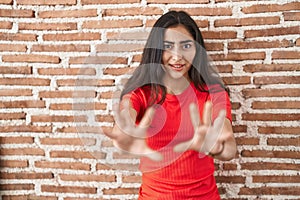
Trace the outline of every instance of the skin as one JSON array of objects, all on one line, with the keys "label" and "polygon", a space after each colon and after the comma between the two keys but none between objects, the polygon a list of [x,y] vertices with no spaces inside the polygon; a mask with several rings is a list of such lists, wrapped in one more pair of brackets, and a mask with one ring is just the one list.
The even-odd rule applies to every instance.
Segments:
[{"label": "skin", "polygon": [[[214,122],[211,121],[212,106],[211,102],[207,102],[204,107],[203,117],[201,120],[195,103],[190,105],[190,115],[194,130],[194,137],[190,140],[177,144],[174,148],[174,152],[180,152],[188,150],[193,150],[210,155],[219,160],[229,160],[234,158],[236,153],[236,143],[233,134],[231,123],[225,116],[225,111],[221,111]],[[164,51],[162,57],[162,64],[165,71],[165,75],[163,80],[169,94],[180,94],[187,88],[190,82],[188,74],[193,59],[196,53],[196,49],[192,35],[188,32],[184,26],[178,25],[167,29],[165,33],[164,44]],[[145,156],[153,160],[159,161],[163,159],[161,154],[149,148],[146,143],[146,135],[147,129],[150,125],[154,114],[154,108],[148,108],[139,125],[134,124],[137,114],[130,104],[129,99],[122,102],[123,109],[119,111],[119,105],[114,105],[115,121],[115,125],[112,132],[107,134],[113,141],[114,145],[123,152],[125,152],[139,156]]]}]

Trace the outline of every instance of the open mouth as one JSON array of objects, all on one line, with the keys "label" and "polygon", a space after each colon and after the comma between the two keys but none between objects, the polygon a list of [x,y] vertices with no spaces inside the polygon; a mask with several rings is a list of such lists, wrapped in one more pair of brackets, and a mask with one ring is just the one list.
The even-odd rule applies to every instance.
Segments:
[{"label": "open mouth", "polygon": [[173,64],[175,65],[169,64],[171,68],[177,71],[181,71],[184,67],[184,64]]}]

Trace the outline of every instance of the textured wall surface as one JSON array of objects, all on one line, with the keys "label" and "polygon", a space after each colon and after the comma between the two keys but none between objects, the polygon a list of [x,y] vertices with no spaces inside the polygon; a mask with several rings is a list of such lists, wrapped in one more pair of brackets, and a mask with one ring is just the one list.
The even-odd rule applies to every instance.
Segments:
[{"label": "textured wall surface", "polygon": [[238,151],[235,159],[228,162],[216,162],[216,177],[222,198],[226,200],[240,199],[245,200],[264,199],[269,200],[300,199],[300,146],[300,26],[300,2],[296,0],[191,0],[23,0],[0,0],[0,102],[1,182],[1,200],[76,200],[109,199],[136,199],[140,182],[140,172],[136,170],[139,160],[129,155],[120,155],[109,140],[103,135],[103,131],[110,131],[114,121],[112,113],[112,98],[117,97],[116,90],[138,64],[143,46],[152,25],[160,15],[170,10],[184,10],[192,15],[203,34],[210,57],[231,91],[234,131],[238,146]]}]

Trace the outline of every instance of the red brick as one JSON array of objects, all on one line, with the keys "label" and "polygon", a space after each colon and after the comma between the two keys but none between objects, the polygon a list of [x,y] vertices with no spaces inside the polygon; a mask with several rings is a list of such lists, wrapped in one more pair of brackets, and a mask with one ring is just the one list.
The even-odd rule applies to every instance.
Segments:
[{"label": "red brick", "polygon": [[56,81],[58,86],[114,86],[115,84],[113,79],[101,79],[103,80],[95,79],[76,79],[78,80],[70,79],[61,79],[63,80],[58,80]]},{"label": "red brick", "polygon": [[295,8],[299,7],[300,5],[300,3],[298,2],[291,2],[293,3],[281,4],[283,5],[277,4],[267,4],[265,5],[261,4],[253,5],[248,7],[242,8],[242,12],[247,13],[245,14],[254,13],[261,13],[276,12],[280,11],[295,10]]},{"label": "red brick", "polygon": [[83,159],[105,159],[106,155],[106,153],[100,152],[88,152],[70,151],[51,151],[50,153],[50,157],[55,158],[66,158]]},{"label": "red brick", "polygon": [[219,65],[215,66],[218,73],[232,73],[233,67],[234,66],[227,64],[229,65]]},{"label": "red brick", "polygon": [[223,166],[223,170],[237,170],[237,165],[234,163],[224,163]]},{"label": "red brick", "polygon": [[69,44],[67,45],[33,45],[31,50],[33,51],[31,52],[89,52],[90,50],[90,46],[88,45]]},{"label": "red brick", "polygon": [[81,138],[40,138],[40,140],[41,144],[46,145],[78,145],[80,146],[88,144],[90,145],[94,145],[95,143],[95,139]]},{"label": "red brick", "polygon": [[237,85],[250,84],[251,82],[251,77],[243,76],[238,76],[240,77],[234,76],[230,76],[232,77],[223,77],[222,79],[226,85]]},{"label": "red brick", "polygon": [[0,33],[0,40],[11,41],[37,41],[37,35],[35,34],[18,33],[17,33]]},{"label": "red brick", "polygon": [[59,186],[45,185],[41,185],[41,191],[44,192],[61,193],[74,193],[91,194],[96,194],[97,190],[97,188],[90,187],[86,187],[70,186]]},{"label": "red brick", "polygon": [[172,0],[172,2],[171,2],[167,0],[148,0],[147,3],[152,3],[163,4],[167,4],[171,3],[176,4],[204,4],[209,3],[209,0],[192,0],[188,1],[182,0]]},{"label": "red brick", "polygon": [[87,32],[83,33],[71,33],[53,34],[44,34],[43,36],[43,40],[48,41],[82,41],[86,40],[87,41],[96,40],[100,40],[101,38],[101,34],[99,33],[90,33]]},{"label": "red brick", "polygon": [[142,181],[142,180],[141,176],[135,175],[123,175],[122,178],[122,183],[141,183]]},{"label": "red brick", "polygon": [[281,134],[279,135],[286,134],[299,135],[300,133],[300,127],[273,127],[269,126],[267,127],[258,127],[258,133],[265,134]]},{"label": "red brick", "polygon": [[55,5],[53,6],[58,5],[74,5],[76,4],[76,0],[54,0],[50,1],[40,0],[16,0],[17,2],[17,4],[24,5]]},{"label": "red brick", "polygon": [[8,173],[5,172],[1,173],[1,178],[4,179],[52,179],[54,177],[52,173],[44,173],[28,172],[24,172],[12,173]]},{"label": "red brick", "polygon": [[215,23],[215,27],[230,26],[253,26],[264,25],[268,25],[279,24],[280,22],[280,17],[261,17],[257,18],[255,17],[251,17],[253,18],[248,18],[230,19],[224,19],[216,20]]},{"label": "red brick", "polygon": [[295,26],[293,27],[273,28],[258,30],[246,30],[245,33],[245,38],[261,37],[274,36],[278,36],[294,34],[299,34],[300,29],[299,26]]},{"label": "red brick", "polygon": [[219,183],[227,183],[234,184],[241,183],[241,184],[245,183],[246,178],[245,177],[237,176],[216,176],[216,182]]},{"label": "red brick", "polygon": [[233,129],[234,133],[245,132],[247,132],[247,126],[243,125],[237,125],[233,126]]},{"label": "red brick", "polygon": [[43,108],[45,107],[45,103],[44,101],[36,100],[26,100],[22,101],[0,101],[0,108]]},{"label": "red brick", "polygon": [[299,77],[295,76],[265,76],[263,77],[254,77],[254,84],[259,84],[263,85],[270,84],[299,84],[300,82],[300,75]]},{"label": "red brick", "polygon": [[133,40],[137,41],[142,40],[142,41],[147,40],[148,36],[149,36],[149,32],[145,31],[127,31],[128,32],[124,31],[120,32],[107,32],[106,36],[108,40]]},{"label": "red brick", "polygon": [[253,176],[253,182],[256,183],[300,183],[300,176],[294,176],[290,175],[292,176]]},{"label": "red brick", "polygon": [[34,17],[34,11],[32,10],[25,10],[21,9],[23,10],[15,9],[0,9],[0,17],[6,17],[15,18],[13,17],[19,18],[17,17],[22,18],[29,18]]},{"label": "red brick", "polygon": [[291,12],[284,12],[283,14],[285,22],[286,21],[300,21],[300,12],[296,12],[295,11]]},{"label": "red brick", "polygon": [[97,175],[77,175],[63,174],[59,174],[60,179],[64,181],[82,181],[87,182],[85,181],[92,182],[90,181],[97,182],[108,182],[113,183],[111,182],[116,182],[116,176],[114,175],[107,175],[103,174]]},{"label": "red brick", "polygon": [[241,169],[244,170],[291,170],[298,171],[300,166],[299,164],[293,163],[286,163],[278,162],[280,163],[274,162],[257,162],[253,163],[249,162],[250,163],[241,163]]},{"label": "red brick", "polygon": [[91,91],[88,90],[84,91],[40,91],[39,93],[39,97],[42,98],[85,98],[83,97],[90,98],[95,97],[96,95],[95,91]]},{"label": "red brick", "polygon": [[32,74],[32,67],[22,66],[16,66],[12,67],[6,66],[0,66],[0,73],[3,74]]},{"label": "red brick", "polygon": [[58,197],[44,196],[28,195],[3,195],[2,198],[2,200],[58,200]]},{"label": "red brick", "polygon": [[[300,51],[273,51],[272,56],[273,59],[299,59],[300,55]],[[299,29],[299,34],[300,32],[300,27]]]},{"label": "red brick", "polygon": [[26,45],[16,44],[0,44],[0,52],[26,52],[27,48]]},{"label": "red brick", "polygon": [[116,28],[127,28],[142,27],[143,23],[142,20],[134,19],[130,20],[107,20],[89,21],[84,21],[82,27],[85,29],[99,29]]},{"label": "red brick", "polygon": [[235,39],[237,37],[237,33],[234,31],[202,31],[202,35],[204,39]]},{"label": "red brick", "polygon": [[34,166],[38,168],[44,168],[61,169],[79,170],[83,170],[88,171],[90,170],[90,164],[88,164],[80,162],[65,162],[43,161],[35,161]]},{"label": "red brick", "polygon": [[21,112],[19,113],[0,113],[0,120],[14,120],[25,119],[26,115],[26,113]]},{"label": "red brick", "polygon": [[98,4],[120,4],[135,3],[140,3],[140,0],[81,0],[81,2],[83,5]]},{"label": "red brick", "polygon": [[299,65],[297,64],[288,64],[282,63],[284,64],[251,64],[245,65],[243,69],[244,69],[245,72],[252,72],[250,73],[259,72],[271,72],[288,71],[300,71]]},{"label": "red brick", "polygon": [[69,64],[127,64],[127,58],[114,56],[90,56],[88,57],[71,57],[69,61]]},{"label": "red brick", "polygon": [[252,102],[252,107],[254,109],[300,109],[300,101],[256,101]]},{"label": "red brick", "polygon": [[258,195],[256,194],[265,195],[291,195],[291,194],[295,196],[296,195],[300,195],[300,187],[291,187],[293,186],[285,187],[269,187],[263,186],[265,187],[254,188],[256,187],[250,188],[244,187],[240,188],[239,195]]},{"label": "red brick", "polygon": [[96,121],[101,122],[114,122],[114,117],[110,115],[96,115]]},{"label": "red brick", "polygon": [[259,139],[257,138],[241,137],[237,137],[235,138],[236,140],[237,145],[259,145]]},{"label": "red brick", "polygon": [[296,41],[296,46],[300,46],[300,39],[299,37]]},{"label": "red brick", "polygon": [[105,110],[107,107],[108,106],[104,103],[72,103],[60,103],[56,104],[50,104],[50,106],[49,108],[53,110]]},{"label": "red brick", "polygon": [[212,59],[214,61],[226,61],[230,60],[235,61],[254,60],[261,60],[265,59],[265,52],[252,52],[250,53],[230,53],[226,55],[222,54],[215,54],[209,55]]},{"label": "red brick", "polygon": [[284,89],[244,89],[242,92],[242,93],[246,98],[259,97],[298,97],[300,94],[300,89],[294,88],[288,88]]},{"label": "red brick", "polygon": [[95,17],[99,14],[97,14],[97,9],[81,9],[79,10],[57,10],[45,11],[41,11],[38,13],[38,17],[43,18],[72,18],[89,17]]},{"label": "red brick", "polygon": [[25,156],[29,155],[34,156],[44,156],[45,154],[44,150],[43,149],[35,148],[14,148],[16,149],[10,148],[1,148],[0,151],[0,155],[14,155]]},{"label": "red brick", "polygon": [[300,146],[299,138],[269,138],[267,139],[267,143],[268,145],[277,146],[286,146],[288,144],[290,146]]},{"label": "red brick", "polygon": [[103,12],[103,16],[134,16],[141,15],[145,16],[150,15],[150,16],[155,15],[161,15],[163,14],[163,10],[161,8],[153,7],[137,8],[133,7],[129,9],[127,8],[122,8],[108,9],[104,9]]},{"label": "red brick", "polygon": [[262,113],[264,114],[258,113],[245,113],[243,114],[242,115],[242,119],[246,121],[298,121],[300,118],[300,114],[280,114]]},{"label": "red brick", "polygon": [[48,86],[50,85],[50,81],[49,79],[35,78],[0,78],[0,84],[3,85],[24,85],[41,86]]},{"label": "red brick", "polygon": [[13,4],[13,0],[0,0],[1,5],[2,4],[6,4],[11,5]]},{"label": "red brick", "polygon": [[2,159],[1,158],[0,163],[1,168],[6,168],[4,167],[11,168],[24,168],[29,166],[29,164],[27,160],[4,160]]},{"label": "red brick", "polygon": [[96,70],[93,68],[40,68],[36,71],[38,71],[38,74],[43,75],[53,75],[57,76],[76,75],[96,75]]},{"label": "red brick", "polygon": [[0,132],[25,132],[42,133],[48,133],[52,132],[52,127],[50,126],[41,126],[25,125],[15,125],[13,126],[0,126]]},{"label": "red brick", "polygon": [[12,22],[5,21],[1,21],[0,25],[0,29],[11,29],[13,24]]},{"label": "red brick", "polygon": [[[206,7],[204,8],[201,7],[197,8],[187,8],[183,10],[192,16],[231,16],[232,14],[232,9],[227,7],[222,7],[212,8]],[[170,10],[180,11],[183,9],[181,8],[171,8]]]},{"label": "red brick", "polygon": [[2,191],[9,190],[15,191],[16,190],[34,190],[34,184],[0,184],[0,187]]},{"label": "red brick", "polygon": [[265,41],[242,41],[230,42],[228,45],[228,49],[250,49],[267,48],[274,48],[289,47],[294,45],[292,41],[283,39],[285,40]]},{"label": "red brick", "polygon": [[38,63],[52,63],[56,64],[60,62],[60,58],[57,56],[42,55],[30,54],[24,54],[20,55],[4,55],[2,56],[2,60],[5,62],[21,62]]},{"label": "red brick", "polygon": [[291,159],[295,158],[299,158],[299,152],[293,151],[277,151],[273,150],[269,151],[265,150],[243,150],[241,153],[242,157],[255,157],[272,158],[291,158]]},{"label": "red brick", "polygon": [[73,116],[55,115],[35,115],[31,116],[31,122],[76,122],[87,122],[87,116],[83,115],[77,116]]},{"label": "red brick", "polygon": [[103,72],[104,75],[121,75],[128,74],[132,74],[135,69],[136,68],[129,67],[125,67],[127,68],[106,68]]},{"label": "red brick", "polygon": [[3,144],[33,144],[34,142],[34,138],[32,137],[0,137],[0,143]]},{"label": "red brick", "polygon": [[77,28],[77,24],[75,23],[19,23],[19,30],[58,30],[62,31],[63,30],[76,30]]},{"label": "red brick", "polygon": [[103,194],[106,195],[118,195],[133,194],[138,194],[139,190],[138,188],[113,188],[111,189],[103,189]]},{"label": "red brick", "polygon": [[67,127],[57,128],[57,132],[68,133],[78,133],[76,132],[85,133],[102,133],[101,129],[103,128],[96,126],[98,127],[92,126],[77,126],[75,127]]},{"label": "red brick", "polygon": [[222,43],[208,43],[208,41],[205,45],[206,50],[211,51],[222,51],[224,48],[224,44]]}]

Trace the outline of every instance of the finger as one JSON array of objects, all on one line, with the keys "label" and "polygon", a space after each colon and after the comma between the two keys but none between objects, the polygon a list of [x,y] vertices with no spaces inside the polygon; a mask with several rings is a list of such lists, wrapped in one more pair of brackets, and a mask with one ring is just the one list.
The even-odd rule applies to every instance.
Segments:
[{"label": "finger", "polygon": [[121,112],[120,111],[122,117],[124,121],[127,126],[134,126],[135,122],[133,121],[130,113],[131,105],[130,101],[126,99],[122,104],[124,107]]},{"label": "finger", "polygon": [[118,127],[123,127],[125,123],[125,122],[122,117],[120,113],[120,111],[119,104],[117,103],[113,105],[113,110],[115,122]]},{"label": "finger", "polygon": [[153,107],[151,107],[147,109],[138,126],[139,128],[143,129],[147,129],[150,125],[152,121],[155,111]]},{"label": "finger", "polygon": [[193,142],[193,140],[188,140],[190,141],[183,142],[178,144],[174,146],[173,151],[176,152],[183,152],[190,148]]},{"label": "finger", "polygon": [[194,128],[194,130],[195,132],[197,128],[200,124],[200,121],[199,112],[197,107],[195,103],[191,103],[189,107],[190,115],[192,124]]},{"label": "finger", "polygon": [[203,115],[203,119],[202,117],[203,123],[204,124],[209,126],[211,125],[211,121],[212,107],[212,103],[209,101],[207,101],[204,106]]},{"label": "finger", "polygon": [[213,126],[209,128],[208,133],[207,132],[204,142],[205,140],[205,144],[211,144],[208,146],[206,146],[207,151],[209,152],[216,148],[215,147],[221,145],[217,145],[219,142],[219,138],[221,135],[223,128],[225,120],[226,112],[225,110],[221,110],[219,113],[218,117],[214,120],[214,122]]}]

